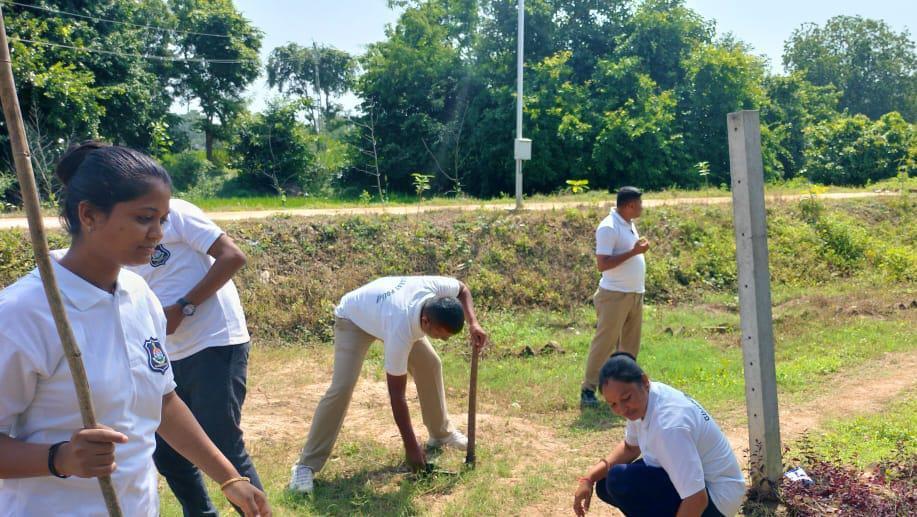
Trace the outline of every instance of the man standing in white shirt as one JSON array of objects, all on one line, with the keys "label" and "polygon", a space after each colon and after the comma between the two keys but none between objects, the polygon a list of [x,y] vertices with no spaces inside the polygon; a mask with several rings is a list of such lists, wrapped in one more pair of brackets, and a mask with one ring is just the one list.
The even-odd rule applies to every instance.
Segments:
[{"label": "man standing in white shirt", "polygon": [[596,231],[596,264],[602,275],[599,286],[593,298],[597,313],[597,326],[587,359],[585,377],[581,387],[581,408],[596,408],[600,406],[595,394],[601,367],[615,351],[620,350],[637,357],[639,352],[646,269],[644,254],[649,246],[646,239],[640,238],[633,220],[642,215],[642,192],[634,187],[622,187],[617,194],[616,207],[599,225]]},{"label": "man standing in white shirt", "polygon": [[[168,339],[166,345],[172,363],[178,395],[188,406],[209,437],[242,475],[250,478],[253,485],[262,488],[258,474],[245,447],[240,421],[245,395],[250,340],[240,299],[232,278],[246,264],[246,257],[234,242],[196,206],[183,200],[172,198],[163,237],[147,264],[129,268],[145,279],[162,304],[167,320]],[[154,458],[158,470],[164,476],[187,516],[217,516],[217,511],[209,497],[199,470],[157,436],[157,446]]]},{"label": "man standing in white shirt", "polygon": [[424,423],[431,435],[427,445],[431,447],[447,446],[462,449],[467,448],[467,438],[452,426],[447,413],[441,362],[427,337],[446,339],[460,332],[467,320],[473,347],[480,349],[486,344],[487,335],[477,321],[469,289],[461,282],[452,278],[434,276],[383,277],[345,295],[335,310],[334,369],[331,385],[317,407],[306,443],[299,460],[292,468],[289,490],[300,493],[312,493],[314,474],[322,469],[330,455],[340,430],[369,347],[375,340],[382,340],[388,390],[394,418],[402,438],[408,462],[415,468],[422,468],[426,462],[425,454],[414,433],[405,396],[407,375],[410,371],[416,385]]}]

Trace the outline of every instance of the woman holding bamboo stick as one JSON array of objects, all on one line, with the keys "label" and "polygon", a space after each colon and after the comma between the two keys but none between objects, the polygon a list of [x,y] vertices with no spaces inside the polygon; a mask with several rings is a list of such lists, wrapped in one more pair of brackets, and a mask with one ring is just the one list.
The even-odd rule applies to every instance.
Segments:
[{"label": "woman holding bamboo stick", "polygon": [[62,202],[62,215],[72,239],[68,253],[53,264],[73,331],[82,352],[100,428],[83,430],[75,392],[37,271],[33,271],[0,292],[0,477],[0,516],[37,515],[104,515],[105,505],[94,478],[111,474],[125,516],[159,515],[157,474],[152,459],[156,433],[219,484],[225,496],[248,516],[267,516],[271,513],[264,494],[239,473],[208,438],[183,402],[177,397],[169,361],[165,351],[166,323],[160,303],[141,278],[121,267],[148,263],[167,223],[172,184],[167,172],[150,157],[128,148],[88,142],[67,152],[55,171],[65,186]]}]

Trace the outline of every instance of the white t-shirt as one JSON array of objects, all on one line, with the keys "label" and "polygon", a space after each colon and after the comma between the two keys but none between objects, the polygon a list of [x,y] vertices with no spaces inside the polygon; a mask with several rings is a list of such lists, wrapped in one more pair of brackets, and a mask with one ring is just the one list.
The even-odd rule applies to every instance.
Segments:
[{"label": "white t-shirt", "polygon": [[[127,443],[116,445],[115,455],[117,467],[112,477],[125,516],[158,516],[158,479],[152,456],[155,446],[154,435],[160,424],[163,396],[174,390],[173,374],[163,347],[166,335],[164,316],[159,302],[143,280],[133,273],[121,270],[114,295],[99,289],[53,261],[56,276],[72,329],[82,353],[98,422],[127,435]],[[51,444],[70,439],[72,434],[83,427],[71,374],[49,309],[38,271],[34,270],[0,293],[0,433],[30,443]],[[101,516],[107,514],[97,480],[73,477],[62,479],[49,476],[6,480],[0,486],[0,516]]]},{"label": "white t-shirt", "polygon": [[[609,256],[618,255],[631,251],[640,238],[634,223],[625,221],[617,212],[615,208],[599,225],[596,231],[596,255],[605,255]],[[603,271],[599,285],[601,289],[620,292],[639,293],[645,293],[645,272],[646,268],[644,254],[639,254],[628,259],[614,268]]]},{"label": "white t-shirt", "polygon": [[410,276],[406,277],[387,277],[378,279],[345,295],[341,300],[334,313],[337,317],[350,320],[364,331],[383,341],[385,369],[388,374],[396,376],[406,375],[409,354],[414,343],[425,336],[420,324],[421,309],[426,301],[434,298],[457,297],[461,287],[460,281],[452,278],[436,276]]},{"label": "white t-shirt", "polygon": [[647,411],[643,419],[627,422],[625,430],[625,442],[639,447],[646,465],[663,468],[669,476],[680,497],[684,499],[706,488],[713,503],[722,514],[728,517],[737,514],[745,493],[745,481],[737,460],[727,439],[713,419],[701,405],[680,391],[660,382],[651,382]]},{"label": "white t-shirt", "polygon": [[[174,304],[201,280],[211,267],[215,260],[206,253],[213,244],[224,232],[207,217],[199,208],[185,201],[173,198],[170,202],[170,212],[163,237],[148,265],[127,268],[145,279],[164,307]],[[181,360],[209,347],[241,344],[250,340],[240,299],[234,283],[231,279],[213,295],[198,306],[193,316],[185,317],[175,332],[169,336],[168,347],[172,360]]]}]

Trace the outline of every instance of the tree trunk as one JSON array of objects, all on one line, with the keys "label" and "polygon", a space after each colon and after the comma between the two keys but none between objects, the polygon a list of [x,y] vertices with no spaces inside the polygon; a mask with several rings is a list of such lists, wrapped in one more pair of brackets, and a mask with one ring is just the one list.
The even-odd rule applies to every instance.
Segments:
[{"label": "tree trunk", "polygon": [[205,147],[206,157],[208,161],[213,162],[213,151],[214,137],[212,129],[206,128],[204,132],[205,134]]}]

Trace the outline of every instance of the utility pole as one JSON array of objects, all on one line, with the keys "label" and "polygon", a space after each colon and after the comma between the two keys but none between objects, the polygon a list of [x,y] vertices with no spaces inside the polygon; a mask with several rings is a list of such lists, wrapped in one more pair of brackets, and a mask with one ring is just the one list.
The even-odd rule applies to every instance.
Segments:
[{"label": "utility pole", "polygon": [[516,210],[521,210],[523,205],[523,191],[522,160],[531,160],[531,140],[523,138],[522,126],[523,116],[523,90],[524,36],[524,0],[518,0],[517,58],[517,81],[516,124],[516,137],[514,143],[515,171],[515,182]]}]

